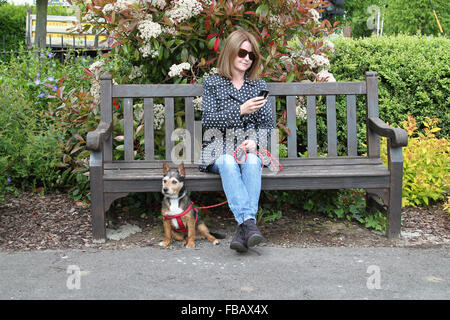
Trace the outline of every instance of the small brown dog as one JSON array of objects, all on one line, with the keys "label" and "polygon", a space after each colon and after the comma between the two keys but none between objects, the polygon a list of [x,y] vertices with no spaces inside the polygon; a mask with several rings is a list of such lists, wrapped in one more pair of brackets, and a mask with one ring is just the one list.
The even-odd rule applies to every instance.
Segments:
[{"label": "small brown dog", "polygon": [[191,248],[195,248],[195,238],[206,238],[215,245],[219,244],[218,238],[225,238],[221,235],[217,234],[212,235],[206,226],[202,221],[198,221],[198,214],[194,208],[193,204],[188,195],[184,184],[184,180],[186,175],[184,165],[182,162],[177,169],[170,169],[168,163],[163,163],[163,169],[162,192],[164,196],[162,204],[162,213],[165,238],[159,245],[165,247],[169,245],[172,238],[186,243],[186,247]]}]

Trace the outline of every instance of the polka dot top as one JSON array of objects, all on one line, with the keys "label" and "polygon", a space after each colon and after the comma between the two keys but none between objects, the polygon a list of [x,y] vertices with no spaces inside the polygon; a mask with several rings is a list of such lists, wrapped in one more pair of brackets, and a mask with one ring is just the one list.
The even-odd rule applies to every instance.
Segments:
[{"label": "polka dot top", "polygon": [[[257,144],[258,148],[267,148],[267,144],[270,139],[270,129],[275,128],[274,116],[272,110],[271,104],[269,101],[257,111],[251,114],[240,116],[240,106],[249,99],[257,96],[261,90],[267,90],[267,85],[265,81],[261,79],[256,81],[248,79],[247,75],[245,75],[243,86],[238,91],[229,79],[216,74],[205,79],[203,83],[202,116],[202,123],[204,131],[199,170],[204,172],[209,171],[209,168],[220,155],[226,153],[233,156],[236,148],[246,139],[253,139]],[[241,153],[236,154],[240,157]]]}]

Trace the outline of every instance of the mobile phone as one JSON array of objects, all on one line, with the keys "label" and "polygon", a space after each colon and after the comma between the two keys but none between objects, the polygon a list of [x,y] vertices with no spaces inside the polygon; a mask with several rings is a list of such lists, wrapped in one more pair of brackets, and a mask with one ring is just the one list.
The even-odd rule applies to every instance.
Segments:
[{"label": "mobile phone", "polygon": [[265,90],[261,90],[258,95],[259,96],[263,96],[264,98],[268,98],[267,97],[269,93],[269,91]]}]

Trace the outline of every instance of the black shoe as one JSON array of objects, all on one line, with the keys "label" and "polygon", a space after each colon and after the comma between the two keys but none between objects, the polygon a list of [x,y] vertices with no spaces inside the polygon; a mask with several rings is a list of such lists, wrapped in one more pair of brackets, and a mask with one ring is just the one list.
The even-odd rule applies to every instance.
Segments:
[{"label": "black shoe", "polygon": [[248,250],[245,239],[245,233],[242,226],[244,225],[242,224],[240,225],[239,225],[236,233],[232,240],[231,245],[230,243],[230,248],[239,252],[245,252]]},{"label": "black shoe", "polygon": [[257,227],[255,222],[254,219],[248,219],[242,224],[245,235],[246,236],[244,236],[247,247],[252,247],[257,245],[264,241],[265,239]]}]

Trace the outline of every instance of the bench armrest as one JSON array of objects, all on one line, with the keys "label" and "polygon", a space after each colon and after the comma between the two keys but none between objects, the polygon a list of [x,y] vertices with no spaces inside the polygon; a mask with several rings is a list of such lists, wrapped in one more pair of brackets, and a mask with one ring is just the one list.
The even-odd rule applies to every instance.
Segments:
[{"label": "bench armrest", "polygon": [[379,118],[375,117],[370,117],[368,120],[369,128],[377,134],[381,136],[386,137],[391,139],[391,146],[395,148],[396,147],[403,147],[407,146],[408,142],[408,137],[407,133],[404,129],[391,127]]},{"label": "bench armrest", "polygon": [[87,135],[87,140],[86,147],[88,150],[95,151],[100,151],[102,148],[103,143],[106,138],[111,134],[112,130],[112,124],[109,122],[100,122],[100,123],[97,128],[93,131],[89,132]]}]

